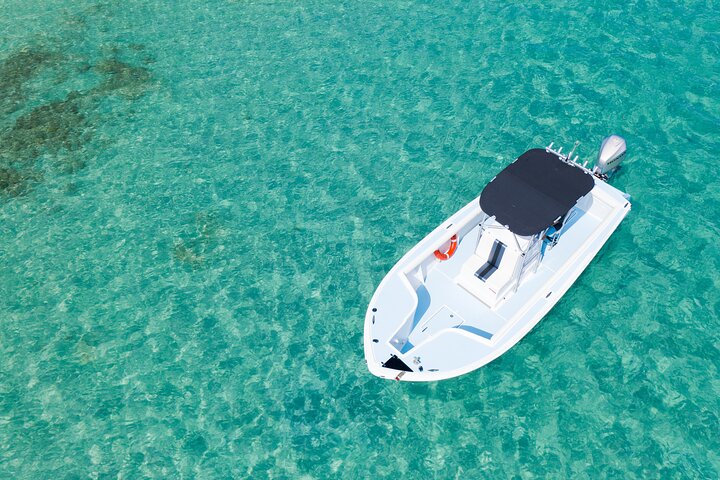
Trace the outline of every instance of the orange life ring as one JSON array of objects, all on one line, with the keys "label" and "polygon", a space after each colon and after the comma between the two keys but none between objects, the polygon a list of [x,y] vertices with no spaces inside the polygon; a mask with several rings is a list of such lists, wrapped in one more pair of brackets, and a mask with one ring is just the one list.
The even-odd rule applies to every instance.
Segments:
[{"label": "orange life ring", "polygon": [[439,249],[434,252],[435,257],[440,260],[443,261],[450,259],[453,256],[457,249],[458,244],[457,233],[450,238],[450,246],[447,252],[441,252]]}]

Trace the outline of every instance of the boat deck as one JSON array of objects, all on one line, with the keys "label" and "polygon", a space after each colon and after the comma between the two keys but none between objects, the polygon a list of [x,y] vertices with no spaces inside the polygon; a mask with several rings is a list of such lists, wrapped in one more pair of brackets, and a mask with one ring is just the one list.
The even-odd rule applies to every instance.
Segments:
[{"label": "boat deck", "polygon": [[543,292],[544,285],[551,285],[552,277],[558,272],[596,231],[602,228],[610,206],[595,198],[589,211],[580,211],[567,221],[570,222],[557,245],[544,253],[544,257],[538,270],[523,281],[516,293],[512,294],[493,310],[473,295],[458,285],[455,281],[463,266],[473,254],[478,238],[479,226],[475,227],[461,239],[455,254],[450,260],[437,263],[428,272],[423,286],[424,292],[418,292],[418,307],[415,314],[414,327],[408,338],[411,345],[405,345],[404,351],[420,344],[443,329],[454,327],[473,333],[478,336],[477,340],[486,343],[500,333],[525,311],[531,300],[539,294],[550,296],[551,290]]},{"label": "boat deck", "polygon": [[[379,377],[396,378],[398,369],[382,365],[395,357],[412,371],[402,371],[402,380],[438,380],[462,374],[486,364],[503,353],[529,332],[563,295],[599,251],[630,209],[630,204],[620,191],[597,179],[593,192],[577,204],[575,215],[569,214],[558,242],[551,250],[544,246],[543,257],[537,271],[524,279],[515,293],[509,294],[492,308],[456,282],[461,278],[466,285],[467,273],[461,274],[464,266],[473,256],[477,244],[479,227],[484,215],[475,199],[434,230],[405,255],[385,277],[376,291],[366,314],[365,335],[365,350],[370,370]],[[453,230],[460,238],[457,250],[450,260],[438,262],[431,253],[446,240]]]}]

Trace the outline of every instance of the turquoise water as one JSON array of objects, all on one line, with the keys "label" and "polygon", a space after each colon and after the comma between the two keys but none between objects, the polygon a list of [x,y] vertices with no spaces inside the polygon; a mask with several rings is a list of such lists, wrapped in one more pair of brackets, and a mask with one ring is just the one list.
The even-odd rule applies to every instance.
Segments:
[{"label": "turquoise water", "polygon": [[[716,3],[610,2],[602,9],[589,2],[507,5],[503,2],[141,1],[115,2],[5,0],[0,6],[0,478],[381,478],[396,474],[403,478],[717,478],[720,474],[720,176],[720,9]],[[459,378],[432,384],[395,383],[373,378],[366,370],[362,348],[363,314],[375,287],[402,254],[471,198],[506,164],[529,147],[581,140],[580,158],[592,159],[603,135],[621,133],[630,144],[626,167],[613,183],[634,196],[633,211],[567,295],[523,341],[489,366]]]}]

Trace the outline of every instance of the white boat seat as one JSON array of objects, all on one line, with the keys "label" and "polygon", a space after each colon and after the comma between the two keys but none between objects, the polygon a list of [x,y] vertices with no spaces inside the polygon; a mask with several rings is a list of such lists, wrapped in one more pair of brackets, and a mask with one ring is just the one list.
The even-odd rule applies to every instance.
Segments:
[{"label": "white boat seat", "polygon": [[464,264],[459,275],[455,278],[455,282],[492,309],[500,299],[498,295],[511,278],[518,260],[518,255],[514,248],[499,240],[491,233],[485,232],[481,237],[474,253]]},{"label": "white boat seat", "polygon": [[490,255],[486,263],[477,270],[474,275],[484,282],[497,270],[505,250],[505,246],[502,242],[495,240],[491,250]]}]

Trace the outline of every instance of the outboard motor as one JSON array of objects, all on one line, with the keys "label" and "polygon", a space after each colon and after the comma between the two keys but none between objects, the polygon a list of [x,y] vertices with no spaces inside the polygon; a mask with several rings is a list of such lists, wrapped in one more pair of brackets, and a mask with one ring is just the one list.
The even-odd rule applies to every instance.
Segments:
[{"label": "outboard motor", "polygon": [[603,140],[599,151],[593,173],[600,178],[606,179],[614,173],[619,167],[626,153],[626,141],[621,137],[617,135],[611,135]]}]

